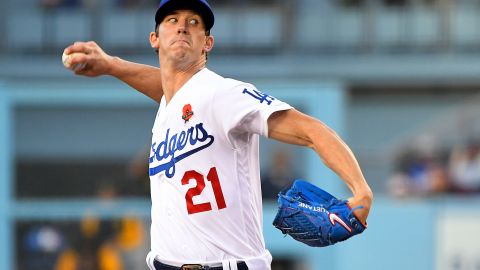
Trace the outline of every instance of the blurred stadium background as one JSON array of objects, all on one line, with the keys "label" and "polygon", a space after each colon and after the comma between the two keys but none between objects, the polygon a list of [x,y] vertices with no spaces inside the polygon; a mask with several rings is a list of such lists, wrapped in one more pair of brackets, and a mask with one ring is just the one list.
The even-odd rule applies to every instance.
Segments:
[{"label": "blurred stadium background", "polygon": [[[304,177],[338,195],[349,196],[342,182],[323,167],[312,152],[267,141],[261,146],[266,242],[274,257],[273,270],[359,269],[464,270],[480,269],[480,196],[480,95],[480,0],[211,0],[217,19],[213,32],[217,43],[207,65],[221,74],[254,83],[261,89],[324,121],[340,133],[355,152],[376,196],[369,223],[370,227],[364,234],[329,248],[312,249],[284,237],[270,225],[275,212],[275,194],[295,177]],[[76,40],[95,40],[108,52],[133,61],[157,65],[156,56],[149,47],[148,36],[154,25],[154,13],[159,0],[1,0],[0,5],[0,185],[0,269],[35,270],[98,270],[147,269],[144,260],[149,244],[149,186],[145,158],[157,104],[111,78],[79,79],[63,68],[60,60],[63,49]]]}]

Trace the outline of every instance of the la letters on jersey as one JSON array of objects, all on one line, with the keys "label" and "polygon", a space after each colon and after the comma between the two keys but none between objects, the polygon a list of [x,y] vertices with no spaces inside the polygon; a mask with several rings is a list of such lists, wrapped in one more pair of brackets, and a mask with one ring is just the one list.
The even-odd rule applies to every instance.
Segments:
[{"label": "la letters on jersey", "polygon": [[[214,141],[214,136],[208,133],[206,129],[203,127],[203,123],[199,123],[192,127],[171,136],[170,135],[170,129],[167,130],[164,141],[163,139],[160,143],[153,142],[151,146],[151,155],[149,158],[150,169],[149,167],[149,175],[152,176],[164,171],[168,178],[172,178],[175,174],[175,164],[183,159],[200,151],[212,145]],[[156,166],[152,166],[152,163],[157,161],[160,162],[164,161],[164,163]],[[188,151],[181,152],[186,146]],[[194,147],[193,148],[187,147],[187,144]],[[176,155],[178,151],[180,154]]]},{"label": "la letters on jersey", "polygon": [[276,99],[275,98],[267,94],[265,94],[259,91],[260,90],[253,89],[250,91],[246,88],[245,88],[242,93],[245,94],[246,94],[258,100],[259,100],[260,103],[263,103],[265,101],[267,105],[271,105],[272,101]]}]

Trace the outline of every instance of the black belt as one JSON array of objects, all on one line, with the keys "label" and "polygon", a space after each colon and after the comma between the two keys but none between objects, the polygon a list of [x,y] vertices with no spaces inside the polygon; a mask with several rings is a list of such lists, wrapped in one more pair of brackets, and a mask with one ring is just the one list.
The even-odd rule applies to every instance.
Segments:
[{"label": "black belt", "polygon": [[[154,266],[156,270],[223,270],[223,266],[213,267],[205,266],[198,264],[185,264],[180,267],[164,264],[156,260],[154,262]],[[237,269],[240,270],[248,270],[246,263],[242,261],[237,263]]]}]

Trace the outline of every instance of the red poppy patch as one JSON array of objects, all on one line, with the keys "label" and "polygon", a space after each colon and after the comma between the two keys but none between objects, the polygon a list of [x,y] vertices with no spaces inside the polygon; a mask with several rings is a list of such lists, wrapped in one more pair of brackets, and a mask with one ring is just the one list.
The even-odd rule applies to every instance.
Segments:
[{"label": "red poppy patch", "polygon": [[192,108],[193,107],[189,104],[185,104],[182,110],[182,118],[185,122],[185,123],[189,121],[193,115],[194,114]]}]

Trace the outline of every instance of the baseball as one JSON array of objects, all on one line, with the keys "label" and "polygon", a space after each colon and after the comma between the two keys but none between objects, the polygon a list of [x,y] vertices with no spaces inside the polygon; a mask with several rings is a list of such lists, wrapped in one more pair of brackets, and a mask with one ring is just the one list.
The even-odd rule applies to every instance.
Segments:
[{"label": "baseball", "polygon": [[72,65],[70,61],[71,61],[71,58],[77,55],[81,55],[84,53],[76,53],[68,54],[68,55],[64,52],[62,55],[62,62],[65,67],[74,71],[77,71],[82,69],[85,68],[86,64],[87,63],[79,63]]}]

